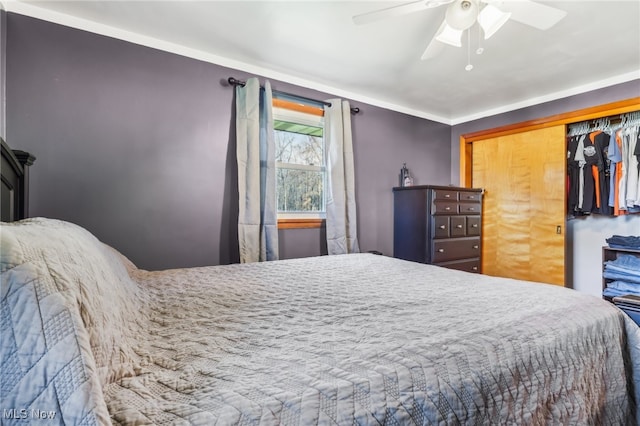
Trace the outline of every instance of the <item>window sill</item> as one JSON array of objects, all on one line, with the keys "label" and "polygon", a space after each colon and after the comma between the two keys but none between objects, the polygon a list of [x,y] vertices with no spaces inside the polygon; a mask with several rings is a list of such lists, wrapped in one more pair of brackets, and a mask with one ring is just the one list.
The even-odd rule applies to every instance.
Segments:
[{"label": "window sill", "polygon": [[312,219],[278,219],[278,229],[304,229],[319,228],[324,227],[325,223],[325,219],[314,218]]}]

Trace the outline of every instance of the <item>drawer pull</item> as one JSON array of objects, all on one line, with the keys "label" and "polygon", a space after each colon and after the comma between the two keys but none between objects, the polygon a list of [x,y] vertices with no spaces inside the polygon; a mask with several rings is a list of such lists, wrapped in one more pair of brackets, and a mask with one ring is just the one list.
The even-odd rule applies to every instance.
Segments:
[{"label": "drawer pull", "polygon": [[446,230],[446,226],[444,225],[440,225],[439,228],[444,230],[445,228]]},{"label": "drawer pull", "polygon": [[438,250],[439,253],[443,253],[446,251],[442,248],[441,248],[439,249]]},{"label": "drawer pull", "polygon": [[473,248],[473,249],[477,249],[480,247],[478,245],[474,245]]},{"label": "drawer pull", "polygon": [[445,194],[445,198],[450,198],[450,194]]},{"label": "drawer pull", "polygon": [[450,208],[452,207],[448,206],[444,208],[446,209],[444,210],[448,211],[452,209]]},{"label": "drawer pull", "polygon": [[468,210],[471,211],[475,211],[475,208],[473,207],[469,207]]},{"label": "drawer pull", "polygon": [[473,266],[472,269],[472,270],[477,271],[478,269],[478,267],[477,266]]},{"label": "drawer pull", "polygon": [[456,225],[457,228],[461,229],[463,226],[460,224]]},{"label": "drawer pull", "polygon": [[476,223],[472,224],[473,229],[474,228],[477,228],[478,226],[478,224],[474,224]]}]

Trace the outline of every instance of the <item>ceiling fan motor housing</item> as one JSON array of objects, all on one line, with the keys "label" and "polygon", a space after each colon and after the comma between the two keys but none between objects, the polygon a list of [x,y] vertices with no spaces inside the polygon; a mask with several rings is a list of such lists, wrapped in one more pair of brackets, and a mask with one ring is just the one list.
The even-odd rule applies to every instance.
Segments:
[{"label": "ceiling fan motor housing", "polygon": [[448,26],[460,31],[468,29],[476,22],[479,11],[479,6],[477,0],[455,0],[447,9],[445,19]]}]

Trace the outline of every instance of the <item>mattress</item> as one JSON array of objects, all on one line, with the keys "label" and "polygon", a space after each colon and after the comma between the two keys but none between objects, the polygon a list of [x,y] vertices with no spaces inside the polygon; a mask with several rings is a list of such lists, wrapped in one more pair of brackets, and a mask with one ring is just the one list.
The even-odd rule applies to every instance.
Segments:
[{"label": "mattress", "polygon": [[[616,307],[598,298],[555,286],[472,274],[370,254],[353,254],[257,263],[157,271],[141,270],[79,226],[48,219],[32,219],[14,224],[2,224],[2,408],[54,411],[60,424],[253,424],[257,425],[370,424],[636,424],[639,335],[637,326]],[[5,415],[7,425],[19,419]]]}]

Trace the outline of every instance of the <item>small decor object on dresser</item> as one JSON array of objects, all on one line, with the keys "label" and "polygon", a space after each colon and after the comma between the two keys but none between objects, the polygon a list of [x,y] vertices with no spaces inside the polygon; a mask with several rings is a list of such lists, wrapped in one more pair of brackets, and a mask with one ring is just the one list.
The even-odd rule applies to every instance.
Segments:
[{"label": "small decor object on dresser", "polygon": [[406,165],[406,163],[403,163],[403,167],[401,169],[399,177],[399,186],[402,187],[408,187],[413,185],[413,178],[410,173]]},{"label": "small decor object on dresser", "polygon": [[427,263],[470,272],[481,272],[481,231],[482,193],[481,189],[442,186],[420,185],[419,186],[394,188],[394,257],[423,263]]}]

